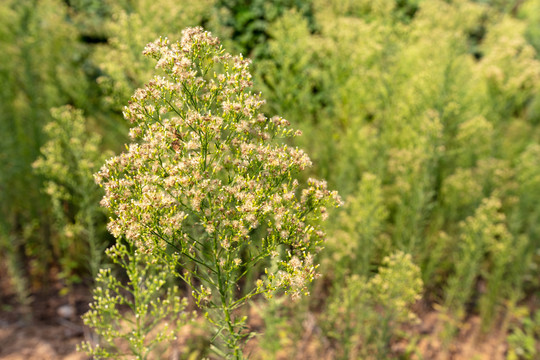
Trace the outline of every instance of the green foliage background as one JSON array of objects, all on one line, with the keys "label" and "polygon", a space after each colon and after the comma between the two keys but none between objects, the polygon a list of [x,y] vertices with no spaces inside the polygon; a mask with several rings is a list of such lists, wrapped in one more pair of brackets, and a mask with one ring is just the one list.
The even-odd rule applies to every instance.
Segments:
[{"label": "green foliage background", "polygon": [[[450,342],[468,315],[480,314],[485,332],[502,323],[511,334],[512,350],[539,337],[537,332],[522,329],[521,320],[510,326],[514,308],[525,302],[539,308],[535,301],[540,285],[540,1],[396,0],[229,1],[103,0],[5,0],[0,3],[0,269],[7,276],[20,302],[29,305],[32,294],[51,281],[92,283],[88,263],[67,250],[65,226],[78,226],[75,250],[86,252],[92,244],[80,226],[102,234],[100,244],[111,243],[104,233],[105,216],[88,215],[97,204],[84,204],[79,200],[99,198],[99,189],[86,185],[87,193],[54,198],[44,190],[51,181],[60,186],[81,182],[81,170],[58,155],[56,160],[64,165],[64,182],[52,172],[34,170],[32,164],[42,155],[41,146],[62,136],[43,130],[54,120],[50,109],[68,104],[81,110],[86,131],[78,137],[101,137],[100,151],[119,151],[127,139],[127,127],[120,113],[135,89],[151,77],[155,69],[141,54],[144,45],[162,35],[177,41],[183,28],[200,24],[221,38],[226,48],[252,57],[256,90],[263,92],[267,114],[284,116],[305,134],[294,144],[304,148],[314,161],[314,175],[323,178],[346,199],[346,206],[331,216],[326,247],[320,259],[322,275],[309,302],[297,306],[285,324],[274,303],[263,309],[268,337],[259,357],[274,359],[282,348],[292,349],[303,319],[316,305],[321,324],[331,317],[332,329],[321,325],[321,337],[338,358],[391,358],[395,354],[382,352],[386,345],[403,335],[398,331],[382,336],[364,330],[381,315],[389,330],[414,320],[402,314],[416,299],[415,295],[398,289],[416,289],[424,301],[451,319],[442,336]],[[387,300],[380,284],[397,255],[410,261],[401,280],[387,283],[395,289]],[[538,347],[527,345],[527,354],[536,354]],[[355,319],[344,315],[353,311],[364,315]],[[81,148],[86,139],[79,139],[70,146]],[[89,163],[99,158],[95,152],[87,154]],[[85,150],[71,149],[81,157]],[[87,176],[99,167],[84,170]],[[334,329],[346,329],[339,336]],[[416,286],[421,278],[423,291]],[[520,312],[520,320],[530,314]],[[284,331],[289,336],[273,336]]]}]

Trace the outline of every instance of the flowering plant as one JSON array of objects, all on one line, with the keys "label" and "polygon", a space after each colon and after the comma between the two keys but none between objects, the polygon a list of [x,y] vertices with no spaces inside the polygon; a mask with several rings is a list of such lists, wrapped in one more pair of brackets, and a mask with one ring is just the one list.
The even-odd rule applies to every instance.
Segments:
[{"label": "flowering plant", "polygon": [[[124,237],[143,251],[176,266],[176,275],[190,286],[198,306],[206,310],[207,319],[216,326],[216,339],[221,339],[228,356],[238,359],[242,357],[240,345],[246,335],[243,330],[245,318],[235,317],[232,311],[257,294],[271,295],[277,290],[283,290],[294,298],[308,293],[307,284],[317,275],[313,255],[319,250],[324,237],[319,220],[327,217],[327,205],[340,205],[338,193],[327,190],[325,182],[311,179],[303,190],[294,176],[311,165],[309,157],[301,150],[276,141],[300,135],[288,127],[289,123],[281,117],[268,118],[258,111],[264,102],[259,94],[250,92],[251,76],[248,70],[249,60],[225,53],[216,37],[198,27],[185,29],[181,41],[171,45],[167,39],[161,38],[145,47],[144,54],[157,60],[156,68],[163,69],[165,76],[156,76],[143,88],[136,91],[124,113],[134,125],[129,134],[136,142],[129,145],[126,152],[109,160],[95,176],[97,182],[104,186],[106,194],[101,203],[115,214],[108,226],[114,237]],[[251,268],[272,257],[279,270],[249,284],[243,295],[238,295],[235,289]]]}]

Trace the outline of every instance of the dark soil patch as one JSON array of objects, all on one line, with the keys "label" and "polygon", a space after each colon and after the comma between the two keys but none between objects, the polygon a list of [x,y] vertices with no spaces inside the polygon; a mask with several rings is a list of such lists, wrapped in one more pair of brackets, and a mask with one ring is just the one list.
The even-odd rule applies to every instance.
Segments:
[{"label": "dark soil patch", "polygon": [[43,289],[31,295],[31,302],[29,306],[18,305],[14,294],[7,292],[5,285],[0,291],[0,360],[55,360],[59,359],[80,360],[89,358],[76,352],[76,346],[85,339],[85,330],[80,316],[88,310],[88,304],[91,298],[88,289],[82,286],[74,288],[68,296],[60,296],[60,286],[54,285]]}]

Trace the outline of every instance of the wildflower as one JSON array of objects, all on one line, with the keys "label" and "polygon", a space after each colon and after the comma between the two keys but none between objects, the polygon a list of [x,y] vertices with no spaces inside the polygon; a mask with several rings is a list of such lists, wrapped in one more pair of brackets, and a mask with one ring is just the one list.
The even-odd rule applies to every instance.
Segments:
[{"label": "wildflower", "polygon": [[[94,178],[106,189],[102,205],[108,207],[114,214],[108,229],[117,237],[123,236],[146,253],[172,262],[171,267],[185,261],[194,261],[201,265],[189,269],[205,286],[191,286],[199,305],[225,306],[217,294],[227,294],[239,279],[231,273],[233,268],[248,262],[242,256],[249,252],[251,258],[279,257],[277,246],[284,245],[291,250],[279,263],[279,276],[270,275],[266,282],[257,280],[255,290],[244,297],[243,301],[258,293],[269,293],[277,289],[283,289],[295,297],[307,292],[306,286],[316,275],[312,259],[324,238],[318,219],[326,216],[326,206],[340,203],[338,194],[327,190],[325,182],[311,179],[302,191],[295,177],[297,173],[311,166],[311,160],[303,150],[285,145],[278,140],[300,134],[288,128],[290,122],[280,117],[268,118],[258,111],[264,103],[260,95],[249,92],[251,76],[248,70],[249,60],[223,53],[218,40],[198,27],[184,30],[182,41],[170,45],[167,39],[159,39],[146,47],[144,54],[153,57],[167,76],[154,78],[143,89],[136,91],[123,113],[133,124],[132,137],[142,139],[139,143],[130,144],[125,152],[107,162]],[[267,232],[251,231],[260,226],[266,226]],[[235,299],[227,298],[225,302],[238,303]]]}]

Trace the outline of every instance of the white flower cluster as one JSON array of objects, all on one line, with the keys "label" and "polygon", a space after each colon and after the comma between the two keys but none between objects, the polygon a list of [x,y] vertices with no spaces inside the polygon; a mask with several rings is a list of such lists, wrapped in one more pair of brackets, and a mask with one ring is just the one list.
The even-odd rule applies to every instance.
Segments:
[{"label": "white flower cluster", "polygon": [[[114,216],[108,226],[115,236],[123,236],[148,253],[167,250],[204,263],[209,272],[227,272],[274,254],[285,246],[286,259],[281,262],[283,272],[291,276],[281,276],[280,286],[297,294],[313,277],[315,268],[310,258],[324,237],[317,220],[326,216],[326,204],[340,204],[339,195],[326,189],[326,182],[311,180],[302,192],[294,175],[312,164],[309,158],[302,150],[279,143],[276,139],[297,136],[296,132],[288,128],[289,122],[279,117],[269,118],[258,112],[264,102],[259,95],[249,91],[251,76],[248,70],[249,60],[223,53],[218,40],[200,28],[186,29],[181,41],[170,46],[166,38],[147,45],[144,53],[156,59],[157,65],[167,75],[156,77],[142,89],[137,90],[123,114],[135,125],[129,134],[140,142],[129,145],[126,152],[108,161],[95,178],[107,191],[101,204],[113,210]],[[244,252],[249,246],[251,255],[247,259]],[[267,283],[272,289],[276,282],[270,279]],[[298,278],[303,273],[306,279]]]}]

